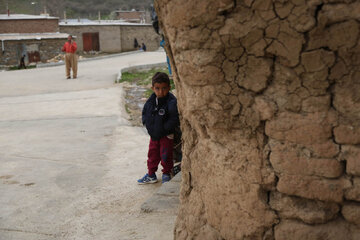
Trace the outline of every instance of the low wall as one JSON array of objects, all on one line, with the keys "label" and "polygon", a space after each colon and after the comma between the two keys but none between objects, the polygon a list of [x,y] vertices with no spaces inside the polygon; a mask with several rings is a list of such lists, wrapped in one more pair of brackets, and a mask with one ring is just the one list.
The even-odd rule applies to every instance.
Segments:
[{"label": "low wall", "polygon": [[[18,65],[20,61],[22,54],[26,53],[27,56],[29,52],[34,52],[34,51],[38,52],[40,57],[39,62],[45,62],[48,60],[61,53],[61,49],[66,39],[43,39],[41,40],[34,40],[8,41],[4,41],[4,52],[0,51],[0,65]],[[28,62],[28,57],[24,60],[26,60],[26,65]]]},{"label": "low wall", "polygon": [[58,20],[57,18],[55,19],[25,19],[1,20],[0,18],[0,23],[1,27],[0,30],[0,34],[5,33],[35,33],[54,32],[58,32],[59,30]]},{"label": "low wall", "polygon": [[60,32],[65,33],[71,34],[76,36],[76,41],[78,45],[78,51],[83,51],[83,39],[82,37],[83,33],[95,32],[99,33],[100,51],[105,52],[117,52],[130,51],[135,50],[134,45],[134,39],[136,38],[139,44],[144,42],[147,47],[147,50],[151,51],[155,50],[159,48],[160,37],[154,32],[152,25],[149,24],[145,25],[125,25],[116,24],[112,25],[60,25]]}]

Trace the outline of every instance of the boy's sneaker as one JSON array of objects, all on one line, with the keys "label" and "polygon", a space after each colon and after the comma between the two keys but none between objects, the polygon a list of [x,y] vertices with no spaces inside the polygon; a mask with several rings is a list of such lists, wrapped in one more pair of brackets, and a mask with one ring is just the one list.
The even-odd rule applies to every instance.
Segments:
[{"label": "boy's sneaker", "polygon": [[153,174],[152,176],[147,175],[149,174],[147,172],[142,179],[137,180],[138,184],[147,184],[156,183],[158,181],[156,175],[157,174]]},{"label": "boy's sneaker", "polygon": [[171,176],[168,174],[163,174],[162,177],[162,183],[169,182],[171,180]]}]

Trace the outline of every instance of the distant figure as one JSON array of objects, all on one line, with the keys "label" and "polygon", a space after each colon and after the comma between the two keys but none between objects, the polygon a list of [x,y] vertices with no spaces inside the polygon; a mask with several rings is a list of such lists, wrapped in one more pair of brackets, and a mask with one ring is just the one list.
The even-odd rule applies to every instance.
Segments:
[{"label": "distant figure", "polygon": [[157,34],[159,34],[159,27],[158,18],[159,17],[155,16],[152,23],[154,29]]},{"label": "distant figure", "polygon": [[70,79],[70,69],[72,69],[73,73],[73,77],[74,79],[77,78],[77,61],[78,61],[76,53],[77,47],[77,45],[75,41],[74,42],[71,35],[68,36],[68,41],[66,42],[62,48],[62,51],[66,53],[65,56],[66,75],[67,79]]},{"label": "distant figure", "polygon": [[144,51],[146,51],[146,46],[143,42],[142,45],[141,49]]},{"label": "distant figure", "polygon": [[152,23],[154,29],[157,34],[161,34],[159,33],[159,29],[158,16],[157,15],[154,7],[152,3],[150,9],[151,13],[151,17]]},{"label": "distant figure", "polygon": [[[169,58],[167,54],[166,54],[166,58],[168,67],[169,75],[170,79],[172,79],[172,72]],[[164,49],[166,53],[165,45],[164,35],[163,37],[162,35],[162,39],[160,43],[160,46],[164,48]]]},{"label": "distant figure", "polygon": [[25,59],[26,55],[23,55],[20,60],[20,64],[18,68],[21,69],[23,67],[25,70],[26,68],[25,63]]},{"label": "distant figure", "polygon": [[136,38],[134,38],[134,47],[136,50],[139,46],[138,42]]}]

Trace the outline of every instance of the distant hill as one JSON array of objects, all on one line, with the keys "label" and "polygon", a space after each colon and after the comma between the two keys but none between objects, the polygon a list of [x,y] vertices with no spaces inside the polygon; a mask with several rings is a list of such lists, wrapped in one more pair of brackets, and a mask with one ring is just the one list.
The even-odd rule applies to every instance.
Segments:
[{"label": "distant hill", "polygon": [[111,12],[119,9],[124,10],[149,10],[153,0],[0,0],[0,14],[6,14],[7,4],[8,4],[11,13],[22,14],[35,14],[37,15],[43,12],[45,7],[50,15],[62,18],[64,17],[64,11],[66,10],[67,18],[82,18],[97,19],[99,10],[103,19],[111,19]]}]

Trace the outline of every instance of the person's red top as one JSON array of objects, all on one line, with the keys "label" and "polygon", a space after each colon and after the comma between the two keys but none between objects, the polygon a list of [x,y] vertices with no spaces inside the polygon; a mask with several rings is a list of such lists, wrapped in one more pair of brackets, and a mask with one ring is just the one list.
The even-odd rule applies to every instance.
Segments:
[{"label": "person's red top", "polygon": [[62,47],[62,51],[68,53],[75,53],[77,49],[77,45],[76,42],[68,43],[70,42],[65,42],[64,46]]}]

